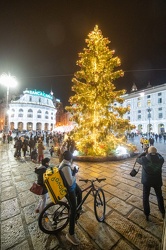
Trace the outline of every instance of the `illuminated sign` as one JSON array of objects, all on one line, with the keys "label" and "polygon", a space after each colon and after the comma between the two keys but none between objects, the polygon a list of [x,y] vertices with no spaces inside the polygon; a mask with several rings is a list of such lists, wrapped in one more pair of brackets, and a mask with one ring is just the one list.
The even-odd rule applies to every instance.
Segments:
[{"label": "illuminated sign", "polygon": [[42,97],[48,98],[52,100],[54,98],[50,95],[45,93],[45,92],[34,90],[27,90],[27,89],[22,93],[27,94],[40,96],[44,96]]}]

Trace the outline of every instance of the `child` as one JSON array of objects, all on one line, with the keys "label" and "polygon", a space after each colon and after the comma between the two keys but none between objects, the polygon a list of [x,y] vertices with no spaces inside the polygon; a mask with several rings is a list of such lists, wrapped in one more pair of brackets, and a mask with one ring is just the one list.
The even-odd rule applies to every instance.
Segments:
[{"label": "child", "polygon": [[54,152],[54,148],[55,147],[51,146],[50,151],[49,149],[51,157],[52,157]]},{"label": "child", "polygon": [[31,158],[32,162],[37,162],[37,156],[38,158],[37,149],[34,149],[31,153]]}]

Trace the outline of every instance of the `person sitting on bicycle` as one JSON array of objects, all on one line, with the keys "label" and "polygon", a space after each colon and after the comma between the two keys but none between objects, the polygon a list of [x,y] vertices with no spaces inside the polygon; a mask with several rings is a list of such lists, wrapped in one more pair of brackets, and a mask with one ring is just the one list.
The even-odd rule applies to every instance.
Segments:
[{"label": "person sitting on bicycle", "polygon": [[82,192],[80,188],[76,182],[76,177],[75,175],[78,171],[78,169],[74,168],[73,170],[72,165],[73,156],[72,153],[69,151],[65,151],[63,154],[63,159],[59,166],[59,171],[60,169],[63,176],[63,179],[65,179],[65,185],[67,189],[67,197],[70,207],[70,213],[69,228],[69,232],[70,233],[66,234],[67,241],[68,240],[74,245],[79,245],[79,241],[75,235],[75,224],[76,210],[77,206],[81,203],[82,199]]}]

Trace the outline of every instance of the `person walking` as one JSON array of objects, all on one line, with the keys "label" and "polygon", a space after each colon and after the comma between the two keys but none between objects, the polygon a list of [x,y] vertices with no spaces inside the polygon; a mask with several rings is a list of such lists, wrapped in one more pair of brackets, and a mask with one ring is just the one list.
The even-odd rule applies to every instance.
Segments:
[{"label": "person walking", "polygon": [[67,189],[67,198],[70,206],[70,210],[69,229],[69,233],[66,234],[66,236],[67,240],[71,242],[74,245],[79,245],[79,241],[76,236],[75,233],[75,221],[76,211],[77,205],[81,203],[82,199],[82,192],[80,188],[76,182],[76,178],[75,174],[79,171],[75,169],[77,168],[72,169],[72,163],[73,157],[70,151],[65,151],[63,154],[63,160],[60,164],[59,166],[59,170],[61,171],[64,182]]},{"label": "person walking", "polygon": [[162,194],[162,190],[161,188],[163,184],[162,181],[162,166],[164,162],[164,158],[158,153],[157,154],[157,149],[153,146],[152,146],[148,148],[148,153],[146,154],[144,153],[137,158],[136,161],[137,162],[141,165],[142,165],[142,173],[141,182],[143,185],[143,207],[147,222],[149,220],[150,210],[149,198],[151,187],[153,187],[155,191],[158,203],[158,207],[161,213],[163,218],[165,217],[165,213],[164,202]]},{"label": "person walking", "polygon": [[35,172],[37,175],[37,184],[41,185],[43,187],[43,191],[41,197],[41,199],[40,199],[35,211],[37,213],[41,213],[41,211],[45,208],[47,200],[48,195],[48,191],[44,183],[43,179],[43,175],[46,171],[47,167],[48,168],[50,160],[49,158],[46,158],[42,159],[42,164],[37,168],[35,168]]},{"label": "person walking", "polygon": [[38,151],[38,163],[40,163],[44,158],[44,151],[45,147],[44,146],[41,138],[39,138],[38,143],[38,147],[37,145]]},{"label": "person walking", "polygon": [[154,138],[152,136],[149,138],[149,142],[150,146],[154,146]]}]

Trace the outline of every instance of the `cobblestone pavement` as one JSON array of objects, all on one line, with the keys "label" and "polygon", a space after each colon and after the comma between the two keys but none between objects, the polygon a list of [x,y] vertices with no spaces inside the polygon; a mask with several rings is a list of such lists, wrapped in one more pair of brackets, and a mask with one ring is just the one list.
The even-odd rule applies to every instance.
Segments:
[{"label": "cobblestone pavement", "polygon": [[[142,200],[142,186],[140,182],[140,178],[141,170],[135,178],[129,175],[135,161],[135,157],[126,159],[120,161],[104,162],[77,162],[79,169],[77,180],[84,178],[106,177],[106,181],[99,184],[105,191],[107,205],[106,208],[106,216],[105,223],[99,223],[95,218],[93,207],[93,200],[90,196],[84,206],[85,211],[81,216],[76,226],[76,233],[80,241],[80,246],[73,246],[66,240],[65,236],[68,230],[67,226],[60,234],[53,236],[47,235],[40,231],[38,227],[38,218],[34,211],[39,197],[34,195],[28,190],[36,177],[34,173],[35,164],[31,162],[28,157],[24,160],[17,160],[13,157],[14,151],[13,144],[3,144],[0,141],[0,156],[1,162],[0,167],[1,169],[0,173],[1,206],[0,210],[1,216],[1,249],[27,250],[58,249],[68,249],[107,250],[111,249],[118,250],[131,250],[135,249],[146,250],[153,249],[157,250],[161,248],[163,228],[163,220],[157,206],[156,196],[152,190],[150,197],[151,209],[150,222],[146,221],[143,213]],[[156,146],[159,152],[163,154],[166,160],[166,144],[157,142]],[[166,202],[166,162],[163,169],[163,179],[164,183],[163,190],[163,195]],[[58,162],[58,158],[54,157],[50,159],[52,163]],[[138,139],[135,139],[134,143],[139,145]],[[45,156],[48,156],[49,151],[45,150]],[[81,186],[83,183],[78,181]]]}]

